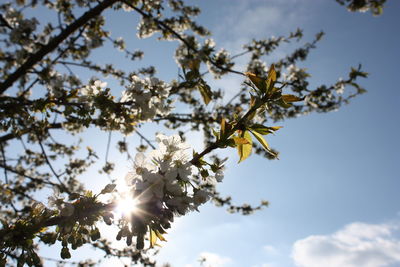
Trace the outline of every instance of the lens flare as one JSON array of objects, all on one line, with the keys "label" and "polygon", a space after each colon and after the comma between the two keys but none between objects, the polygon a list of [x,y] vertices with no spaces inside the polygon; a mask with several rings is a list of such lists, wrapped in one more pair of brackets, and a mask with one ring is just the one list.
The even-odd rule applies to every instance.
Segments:
[{"label": "lens flare", "polygon": [[116,208],[116,212],[122,216],[124,215],[128,215],[137,212],[138,199],[137,201],[137,199],[126,197],[128,198],[121,198],[118,202],[118,204]]}]

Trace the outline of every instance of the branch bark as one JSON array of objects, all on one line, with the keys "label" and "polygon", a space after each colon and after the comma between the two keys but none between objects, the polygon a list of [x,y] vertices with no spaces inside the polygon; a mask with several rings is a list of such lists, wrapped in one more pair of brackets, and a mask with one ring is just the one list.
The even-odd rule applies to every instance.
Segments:
[{"label": "branch bark", "polygon": [[79,18],[62,31],[59,35],[55,37],[46,45],[41,48],[41,49],[31,56],[4,81],[5,82],[0,83],[0,95],[2,94],[10,87],[21,77],[27,73],[34,65],[41,61],[44,57],[55,49],[65,40],[73,33],[78,29],[84,25],[90,20],[95,17],[101,14],[101,12],[121,0],[105,0],[92,9],[86,12]]},{"label": "branch bark", "polygon": [[[19,134],[13,133],[6,134],[2,136],[0,136],[0,143],[2,143],[15,138],[19,138],[19,137],[32,131],[32,129],[24,128],[26,129],[21,130]],[[54,123],[52,124],[48,124],[50,125],[43,130],[55,129],[59,129],[62,128],[62,123]]]}]

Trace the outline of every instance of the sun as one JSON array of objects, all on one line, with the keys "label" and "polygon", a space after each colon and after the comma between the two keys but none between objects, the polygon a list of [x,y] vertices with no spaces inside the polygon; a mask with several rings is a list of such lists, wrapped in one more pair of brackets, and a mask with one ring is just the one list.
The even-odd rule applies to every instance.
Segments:
[{"label": "sun", "polygon": [[115,211],[122,216],[124,215],[128,215],[134,213],[138,211],[138,207],[136,206],[140,203],[139,202],[137,199],[129,197],[124,197],[119,200],[116,208]]}]

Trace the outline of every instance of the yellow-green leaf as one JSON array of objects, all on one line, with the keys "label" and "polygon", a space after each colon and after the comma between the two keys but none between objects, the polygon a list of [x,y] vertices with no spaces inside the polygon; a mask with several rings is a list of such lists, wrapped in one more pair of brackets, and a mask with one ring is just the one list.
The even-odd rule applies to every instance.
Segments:
[{"label": "yellow-green leaf", "polygon": [[220,134],[212,128],[211,129],[213,134],[217,139],[220,138]]},{"label": "yellow-green leaf", "polygon": [[268,94],[271,96],[269,97],[276,98],[281,95],[281,92],[279,88],[273,87],[272,89],[268,91]]},{"label": "yellow-green leaf", "polygon": [[251,81],[260,91],[264,92],[266,89],[265,79],[259,77],[252,73],[248,72],[245,73],[245,74]]},{"label": "yellow-green leaf", "polygon": [[264,148],[268,151],[270,151],[270,148],[267,142],[263,137],[262,135],[255,131],[250,130],[252,131],[251,132],[254,136]]},{"label": "yellow-green leaf", "polygon": [[195,59],[193,60],[192,60],[187,63],[187,67],[191,70],[195,70],[195,71],[199,70],[200,64],[200,60],[196,59]]},{"label": "yellow-green leaf", "polygon": [[250,128],[250,130],[254,132],[254,131],[262,135],[266,135],[278,130],[284,126],[276,126],[268,127],[261,124],[253,124]]},{"label": "yellow-green leaf", "polygon": [[236,145],[240,145],[247,144],[251,143],[245,138],[239,137],[233,137],[233,139]]},{"label": "yellow-green leaf", "polygon": [[226,129],[225,127],[226,123],[225,122],[225,118],[222,118],[220,126],[221,127],[220,132],[220,138],[222,138],[225,134]]},{"label": "yellow-green leaf", "polygon": [[[247,119],[250,121],[253,119],[254,119],[255,115],[256,117],[257,111],[256,109],[255,111],[254,111],[248,115]],[[261,113],[261,107],[259,108],[260,110]]]},{"label": "yellow-green leaf", "polygon": [[225,118],[222,118],[220,126],[221,130],[220,131],[220,139],[222,139],[224,140],[230,137],[232,133],[231,131],[233,126],[233,125],[225,120]]},{"label": "yellow-green leaf", "polygon": [[198,88],[203,99],[206,105],[211,101],[212,93],[210,86],[208,85],[203,81],[201,81],[198,86]]},{"label": "yellow-green leaf", "polygon": [[262,135],[266,135],[272,133],[272,130],[270,128],[260,124],[255,124],[251,126],[251,130],[257,132]]},{"label": "yellow-green leaf", "polygon": [[266,82],[266,93],[267,93],[271,90],[272,90],[275,83],[277,79],[277,73],[276,73],[274,65],[272,64],[268,72],[268,76]]},{"label": "yellow-green leaf", "polygon": [[245,139],[250,143],[246,144],[241,144],[237,145],[237,148],[239,156],[239,163],[243,161],[250,156],[252,149],[252,139],[250,134],[249,131],[242,131],[239,136]]},{"label": "yellow-green leaf", "polygon": [[282,99],[287,103],[292,102],[296,102],[304,100],[302,99],[304,98],[300,98],[294,95],[288,94],[284,95],[282,95]]},{"label": "yellow-green leaf", "polygon": [[270,126],[272,127],[267,127],[270,129],[274,131],[276,131],[280,129],[281,128],[283,128],[283,126]]},{"label": "yellow-green leaf", "polygon": [[168,241],[163,237],[164,236],[160,234],[162,233],[158,233],[160,232],[156,230],[155,233],[159,240],[164,241]]},{"label": "yellow-green leaf", "polygon": [[156,243],[157,239],[157,236],[155,231],[151,229],[150,230],[150,248],[153,248]]},{"label": "yellow-green leaf", "polygon": [[250,95],[250,107],[253,107],[254,106],[256,102],[256,98],[252,95]]},{"label": "yellow-green leaf", "polygon": [[292,106],[292,104],[290,103],[285,102],[283,99],[284,98],[280,98],[276,103],[282,107],[284,108],[288,108]]}]

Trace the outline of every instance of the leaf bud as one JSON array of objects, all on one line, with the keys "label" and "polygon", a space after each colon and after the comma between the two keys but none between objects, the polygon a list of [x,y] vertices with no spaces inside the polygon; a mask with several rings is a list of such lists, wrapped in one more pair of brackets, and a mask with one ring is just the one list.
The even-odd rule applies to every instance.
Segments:
[{"label": "leaf bud", "polygon": [[63,247],[61,251],[61,255],[60,253],[62,259],[67,259],[71,258],[71,255],[68,248],[67,247]]}]

